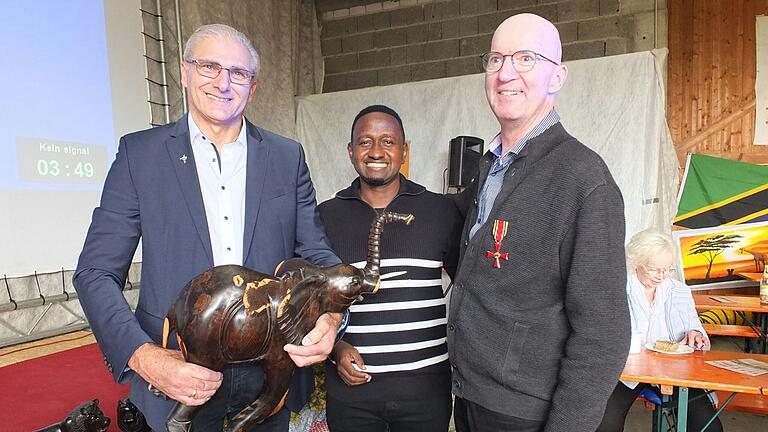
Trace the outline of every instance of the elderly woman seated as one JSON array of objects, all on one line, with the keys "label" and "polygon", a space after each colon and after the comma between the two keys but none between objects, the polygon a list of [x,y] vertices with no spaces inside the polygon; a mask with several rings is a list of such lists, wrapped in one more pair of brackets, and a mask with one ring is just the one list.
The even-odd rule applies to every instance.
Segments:
[{"label": "elderly woman seated", "polygon": [[[699,350],[710,348],[710,342],[698,318],[689,288],[684,284],[669,277],[674,263],[674,246],[670,237],[652,230],[645,230],[632,237],[626,249],[628,276],[627,293],[631,316],[631,325],[633,333],[640,333],[642,345],[652,344],[659,340],[675,342]],[[608,432],[623,431],[626,415],[639,393],[649,388],[659,393],[657,389],[649,384],[619,381],[609,399],[604,416],[597,432]],[[708,397],[701,397],[689,402],[688,430],[700,431],[715,413],[712,403]],[[705,431],[722,431],[722,426],[718,418]],[[700,389],[690,389],[691,400],[705,392]],[[676,389],[673,399],[677,397]]]}]

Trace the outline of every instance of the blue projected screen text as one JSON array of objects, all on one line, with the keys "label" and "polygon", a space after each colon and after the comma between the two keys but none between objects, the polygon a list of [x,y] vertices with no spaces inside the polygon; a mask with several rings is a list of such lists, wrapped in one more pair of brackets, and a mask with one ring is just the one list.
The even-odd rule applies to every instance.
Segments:
[{"label": "blue projected screen text", "polygon": [[0,28],[5,53],[2,67],[6,85],[5,91],[10,94],[0,116],[0,146],[3,155],[0,159],[0,189],[95,190],[100,190],[110,162],[116,150],[103,0],[83,0],[71,1],[49,0],[28,1],[15,0],[4,3],[4,15],[14,19],[5,20]]}]

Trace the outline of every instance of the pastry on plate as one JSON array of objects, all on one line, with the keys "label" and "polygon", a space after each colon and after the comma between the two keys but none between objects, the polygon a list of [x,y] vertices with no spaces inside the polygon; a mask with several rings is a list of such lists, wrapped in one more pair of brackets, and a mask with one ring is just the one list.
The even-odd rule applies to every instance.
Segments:
[{"label": "pastry on plate", "polygon": [[679,344],[672,342],[668,340],[657,340],[654,344],[654,349],[665,352],[677,352],[679,348]]}]

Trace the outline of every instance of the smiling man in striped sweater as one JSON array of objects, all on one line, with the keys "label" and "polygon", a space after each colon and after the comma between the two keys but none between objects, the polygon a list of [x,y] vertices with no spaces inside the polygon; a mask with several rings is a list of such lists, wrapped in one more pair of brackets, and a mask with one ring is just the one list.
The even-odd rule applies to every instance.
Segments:
[{"label": "smiling man in striped sweater", "polygon": [[451,412],[450,377],[446,340],[446,304],[440,280],[443,267],[453,278],[458,258],[458,242],[463,222],[454,205],[443,196],[428,191],[422,186],[408,180],[398,172],[408,153],[401,119],[395,111],[383,104],[364,108],[353,121],[351,140],[348,146],[350,159],[359,176],[350,186],[318,207],[334,250],[343,261],[361,266],[365,264],[369,229],[376,213],[385,210],[414,214],[416,220],[410,226],[391,224],[385,227],[381,243],[382,289],[350,307],[350,321],[344,337],[335,347],[332,357],[326,364],[327,414],[330,430],[334,432],[364,432],[447,431]]}]

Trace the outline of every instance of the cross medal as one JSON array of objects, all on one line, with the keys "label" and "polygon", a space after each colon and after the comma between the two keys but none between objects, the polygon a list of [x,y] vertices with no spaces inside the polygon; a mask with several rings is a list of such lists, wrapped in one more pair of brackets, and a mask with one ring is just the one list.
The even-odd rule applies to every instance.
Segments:
[{"label": "cross medal", "polygon": [[509,260],[509,253],[500,251],[501,243],[507,233],[509,222],[501,220],[495,220],[493,227],[493,234],[495,245],[495,251],[487,251],[486,254],[487,258],[493,259],[493,268],[501,268],[500,260]]}]

